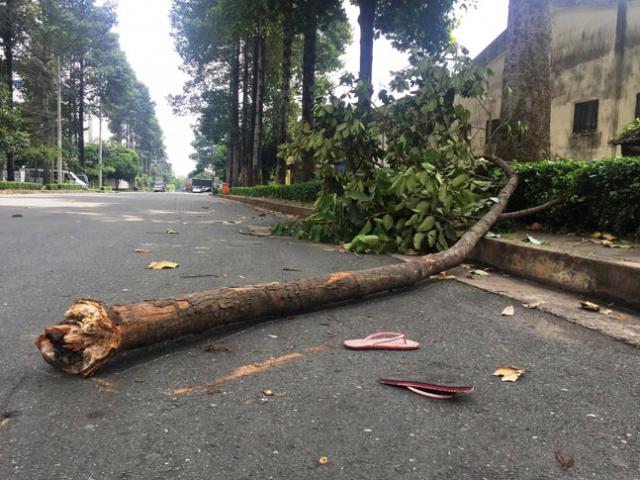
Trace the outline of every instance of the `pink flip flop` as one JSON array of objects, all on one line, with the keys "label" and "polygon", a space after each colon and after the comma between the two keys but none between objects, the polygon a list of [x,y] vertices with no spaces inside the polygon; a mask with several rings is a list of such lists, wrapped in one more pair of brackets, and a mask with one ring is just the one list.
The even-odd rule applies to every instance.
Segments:
[{"label": "pink flip flop", "polygon": [[474,391],[474,386],[444,386],[440,385],[409,381],[385,379],[378,379],[379,383],[387,385],[406,388],[410,391],[422,396],[435,399],[453,399],[457,393],[470,393]]},{"label": "pink flip flop", "polygon": [[357,350],[374,349],[401,350],[413,350],[419,348],[420,344],[418,342],[408,339],[407,336],[401,333],[391,332],[379,332],[362,339],[345,340],[344,344],[346,348]]}]

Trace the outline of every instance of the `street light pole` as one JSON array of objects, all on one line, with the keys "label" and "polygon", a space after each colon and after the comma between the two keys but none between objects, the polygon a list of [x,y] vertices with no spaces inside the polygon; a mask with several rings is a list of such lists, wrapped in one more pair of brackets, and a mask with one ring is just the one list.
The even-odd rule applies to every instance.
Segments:
[{"label": "street light pole", "polygon": [[61,71],[60,58],[58,55],[57,62],[57,137],[58,156],[57,160],[58,180],[58,184],[63,184],[63,178],[62,145],[62,105],[61,82]]}]

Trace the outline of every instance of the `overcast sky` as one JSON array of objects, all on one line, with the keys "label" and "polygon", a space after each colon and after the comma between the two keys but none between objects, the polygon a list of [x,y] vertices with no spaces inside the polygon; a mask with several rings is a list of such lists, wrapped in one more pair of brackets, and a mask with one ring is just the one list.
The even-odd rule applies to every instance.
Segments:
[{"label": "overcast sky", "polygon": [[[180,93],[186,77],[179,69],[180,59],[174,48],[170,33],[169,15],[171,0],[117,0],[119,24],[117,30],[120,35],[121,45],[140,81],[147,85],[156,104],[157,115],[164,133],[169,160],[177,175],[186,175],[195,167],[189,157],[193,135],[191,127],[195,118],[174,116],[166,98],[171,94]],[[454,34],[459,43],[469,49],[472,56],[476,55],[507,27],[508,0],[478,0],[477,7],[465,14]],[[406,66],[406,57],[393,49],[385,39],[378,39],[374,47],[374,86],[378,89],[390,80],[390,71],[398,70]],[[352,44],[348,47],[344,60],[346,70],[357,73],[359,62],[359,37],[357,21],[357,8],[349,4],[347,9],[354,33]]]}]

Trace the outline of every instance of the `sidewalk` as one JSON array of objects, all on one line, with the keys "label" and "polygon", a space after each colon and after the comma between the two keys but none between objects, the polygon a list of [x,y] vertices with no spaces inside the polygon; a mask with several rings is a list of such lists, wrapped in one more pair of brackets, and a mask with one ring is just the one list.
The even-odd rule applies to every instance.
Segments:
[{"label": "sidewalk", "polygon": [[623,248],[613,248],[604,246],[600,240],[584,237],[525,231],[519,231],[501,235],[501,238],[484,238],[469,256],[471,260],[486,264],[511,274],[580,294],[592,296],[636,309],[640,309],[640,245],[631,243],[622,243],[616,240],[612,244]]}]

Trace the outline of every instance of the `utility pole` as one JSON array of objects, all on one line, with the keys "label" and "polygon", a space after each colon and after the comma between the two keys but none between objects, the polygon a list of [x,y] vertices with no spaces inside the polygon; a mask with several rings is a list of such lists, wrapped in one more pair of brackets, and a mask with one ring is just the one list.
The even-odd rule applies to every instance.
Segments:
[{"label": "utility pole", "polygon": [[99,111],[99,133],[98,148],[99,182],[99,189],[102,189],[103,185],[103,175],[102,171],[103,167],[103,152],[102,129],[102,103],[100,100]]},{"label": "utility pole", "polygon": [[57,62],[57,132],[58,136],[57,140],[58,154],[57,162],[58,178],[58,183],[61,184],[63,183],[63,177],[62,146],[62,106],[61,83],[61,71],[60,58],[58,55]]}]

